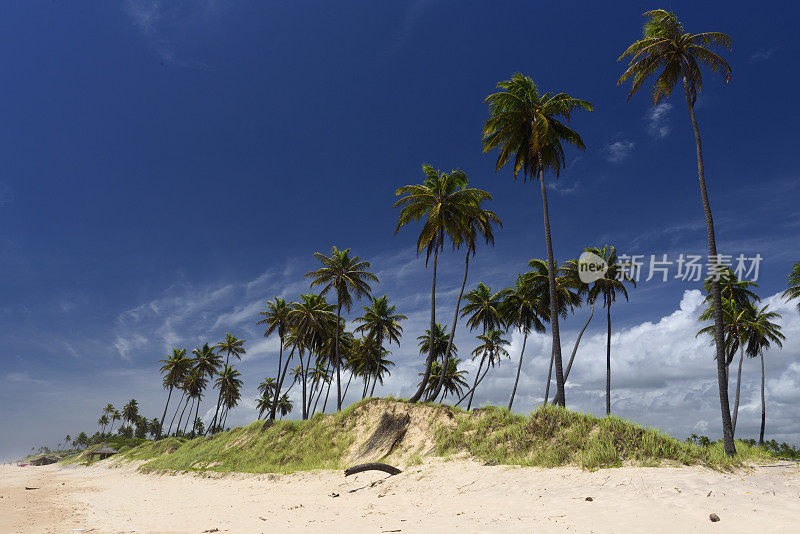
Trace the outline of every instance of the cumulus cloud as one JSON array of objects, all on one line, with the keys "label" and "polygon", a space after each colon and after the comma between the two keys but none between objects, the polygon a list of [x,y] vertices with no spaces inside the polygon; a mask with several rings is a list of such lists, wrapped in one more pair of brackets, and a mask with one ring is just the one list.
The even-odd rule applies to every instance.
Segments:
[{"label": "cumulus cloud", "polygon": [[662,139],[669,135],[671,131],[671,127],[668,123],[670,113],[672,109],[672,105],[668,103],[663,103],[650,109],[646,115],[647,127],[647,131],[650,136],[656,139]]},{"label": "cumulus cloud", "polygon": [[605,147],[606,157],[607,161],[614,163],[618,163],[627,158],[634,148],[635,144],[633,142],[625,140],[621,140],[610,144]]}]

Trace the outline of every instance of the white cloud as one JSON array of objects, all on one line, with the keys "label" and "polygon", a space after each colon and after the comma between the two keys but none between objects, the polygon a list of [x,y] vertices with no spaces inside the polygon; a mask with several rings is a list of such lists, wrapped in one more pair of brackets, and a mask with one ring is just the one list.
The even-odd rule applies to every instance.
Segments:
[{"label": "white cloud", "polygon": [[656,139],[662,139],[669,135],[671,131],[671,127],[668,123],[669,116],[672,108],[671,103],[663,103],[650,109],[646,115],[647,125],[647,131],[650,136]]},{"label": "white cloud", "polygon": [[620,140],[605,146],[606,158],[609,162],[618,163],[627,158],[634,148],[635,144],[633,142],[625,140]]}]

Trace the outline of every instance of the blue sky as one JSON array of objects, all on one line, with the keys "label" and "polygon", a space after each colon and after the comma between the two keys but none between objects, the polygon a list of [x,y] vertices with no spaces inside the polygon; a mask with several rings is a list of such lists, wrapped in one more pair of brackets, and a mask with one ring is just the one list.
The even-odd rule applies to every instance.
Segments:
[{"label": "blue sky", "polygon": [[[465,170],[473,185],[493,192],[492,206],[505,222],[493,250],[479,250],[469,284],[509,285],[530,258],[544,256],[540,196],[533,184],[512,183],[509,169],[495,174],[493,157],[480,152],[480,130],[487,113],[483,98],[516,70],[532,76],[544,91],[564,91],[595,104],[595,112],[576,114],[571,125],[582,134],[588,150],[569,153],[567,168],[549,190],[554,246],[558,258],[576,257],[583,246],[610,243],[636,254],[703,253],[705,236],[697,188],[694,142],[681,94],[654,111],[644,94],[626,103],[627,90],[614,85],[624,66],[615,59],[640,33],[643,9],[619,3],[612,6],[575,2],[251,2],[129,0],[116,3],[17,2],[0,6],[3,99],[0,114],[0,363],[0,458],[93,426],[101,406],[137,397],[149,417],[160,416],[162,397],[155,363],[173,345],[193,347],[231,332],[247,339],[248,356],[241,366],[249,393],[274,366],[276,343],[263,339],[254,324],[265,300],[277,294],[292,298],[308,289],[301,275],[315,266],[310,254],[338,245],[372,262],[382,281],[375,292],[388,294],[408,320],[404,345],[393,349],[397,368],[381,393],[408,394],[420,365],[415,339],[424,329],[430,274],[413,253],[414,229],[393,235],[397,214],[391,207],[397,186],[422,181],[421,163]],[[799,41],[792,37],[798,8],[783,4],[719,8],[687,2],[670,2],[689,31],[723,30],[734,38],[731,84],[708,73],[697,107],[720,249],[729,254],[763,255],[758,290],[765,299],[782,291],[797,250],[798,155],[793,96]],[[641,283],[614,311],[617,412],[683,436],[695,430],[718,434],[713,368],[706,342],[694,340],[697,283]],[[775,414],[767,419],[769,434],[800,442],[800,424],[790,415],[800,380],[800,345],[790,337],[783,351],[772,351],[768,367]],[[602,322],[595,318],[577,362],[572,406],[592,411],[602,391]],[[528,347],[519,410],[529,411],[543,395],[545,338]],[[462,258],[445,253],[441,270],[440,319],[450,322]],[[503,403],[515,365],[505,361],[478,395],[480,402]],[[756,433],[756,362],[746,362],[746,400],[743,433]],[[795,310],[774,298],[789,331],[800,331]],[[586,315],[580,311],[564,325],[567,347]],[[462,329],[456,338],[463,356],[473,345],[472,336]],[[236,424],[251,420],[255,413],[244,404],[231,418]]]}]

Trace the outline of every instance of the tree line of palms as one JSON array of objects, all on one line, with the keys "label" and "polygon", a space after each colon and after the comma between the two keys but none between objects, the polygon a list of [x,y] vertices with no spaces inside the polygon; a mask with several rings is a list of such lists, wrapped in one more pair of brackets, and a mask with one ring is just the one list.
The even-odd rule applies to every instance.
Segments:
[{"label": "tree line of palms", "polygon": [[[512,405],[516,394],[527,338],[531,331],[549,330],[552,338],[544,402],[549,400],[551,382],[556,383],[552,403],[566,406],[566,384],[581,337],[593,317],[596,303],[606,310],[606,412],[611,412],[611,310],[618,297],[627,298],[627,286],[634,285],[613,247],[586,249],[602,257],[610,265],[606,276],[589,285],[576,282],[577,260],[571,260],[558,267],[552,242],[545,175],[559,177],[566,164],[566,146],[585,149],[581,136],[567,125],[576,111],[591,111],[594,105],[561,92],[542,92],[532,78],[517,72],[484,100],[490,112],[482,131],[484,152],[497,151],[496,172],[510,165],[513,178],[538,182],[541,198],[546,258],[531,260],[529,272],[519,275],[514,286],[496,293],[483,284],[464,295],[470,262],[480,241],[492,246],[499,217],[484,205],[493,198],[489,192],[469,187],[467,175],[461,170],[444,172],[423,164],[424,182],[399,188],[394,206],[400,209],[395,233],[413,223],[422,223],[416,246],[418,256],[423,253],[432,273],[429,329],[418,341],[426,356],[420,382],[410,401],[443,399],[442,393],[456,396],[470,407],[475,391],[491,369],[507,356],[508,341],[502,337],[510,328],[521,332],[524,340],[508,405]],[[293,409],[287,393],[295,386],[300,390],[302,418],[310,418],[320,407],[325,412],[334,380],[336,409],[340,410],[354,378],[362,381],[362,398],[372,394],[391,368],[389,346],[400,341],[404,316],[396,313],[385,297],[372,298],[370,283],[379,281],[369,270],[369,263],[333,246],[330,256],[314,254],[323,266],[307,274],[321,293],[301,295],[298,302],[269,301],[260,323],[266,326],[265,336],[277,333],[280,343],[277,373],[261,382],[258,404],[261,415],[272,419]],[[699,190],[706,224],[709,261],[717,263],[716,235],[706,185],[700,132],[694,107],[702,85],[702,65],[730,80],[731,68],[711,47],[731,49],[732,39],[722,32],[687,33],[674,14],[664,10],[647,11],[642,37],[626,49],[619,59],[631,60],[617,83],[631,82],[629,100],[652,78],[651,100],[655,106],[667,99],[678,84],[682,86],[695,139]],[[735,310],[720,281],[713,277],[707,284],[709,307],[706,317],[714,323],[705,331],[713,333],[725,453],[734,454],[734,423],[728,399],[729,356],[734,345],[751,356],[750,337],[745,338],[733,324],[742,310]],[[221,358],[207,345],[192,352],[206,363],[178,364],[186,354],[169,357],[162,369],[169,399],[175,387],[182,391],[178,429],[187,405],[194,402],[195,420],[206,383],[222,367]],[[436,288],[440,254],[446,245],[465,254],[464,274],[450,330],[436,319]],[[471,355],[480,361],[468,391],[454,342],[458,319],[466,317],[469,330],[479,330],[479,346]],[[211,432],[221,427],[242,383],[227,363],[217,379],[219,395]],[[591,307],[587,318],[565,367],[558,321],[586,302]],[[354,332],[348,332],[343,317],[361,297],[371,300]],[[778,332],[762,332],[762,340],[751,344],[759,354],[771,343],[778,344]],[[800,270],[795,265],[786,296],[797,299]],[[771,313],[764,309],[748,319]],[[336,299],[327,303],[326,294]],[[460,310],[463,297],[468,303]]]}]

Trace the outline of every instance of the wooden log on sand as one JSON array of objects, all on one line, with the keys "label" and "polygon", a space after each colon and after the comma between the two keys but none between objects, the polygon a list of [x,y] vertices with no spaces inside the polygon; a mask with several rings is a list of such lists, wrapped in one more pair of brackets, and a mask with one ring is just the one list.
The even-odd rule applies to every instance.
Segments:
[{"label": "wooden log on sand", "polygon": [[391,475],[396,475],[402,472],[400,469],[390,465],[382,463],[375,462],[373,463],[367,463],[354,466],[346,469],[344,473],[345,477],[362,472],[372,470],[377,470],[385,472]]}]

